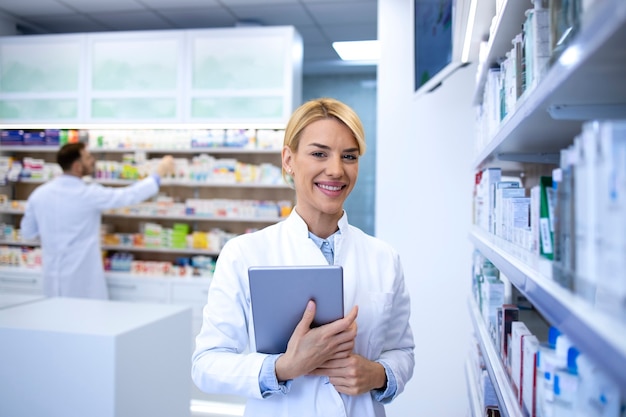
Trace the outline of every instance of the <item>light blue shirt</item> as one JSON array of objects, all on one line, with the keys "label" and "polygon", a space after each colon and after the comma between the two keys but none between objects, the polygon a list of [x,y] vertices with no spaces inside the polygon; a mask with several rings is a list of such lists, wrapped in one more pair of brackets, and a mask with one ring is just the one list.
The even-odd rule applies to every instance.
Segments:
[{"label": "light blue shirt", "polygon": [[[276,377],[275,364],[280,355],[269,355],[264,361],[261,370],[259,378],[260,387],[263,398],[276,393],[287,394],[292,381],[290,380],[283,383],[279,383]],[[397,383],[395,378],[388,365],[381,361],[376,361],[384,367],[387,379],[387,384],[384,390],[376,390],[373,392],[375,400],[383,403],[390,399],[395,395],[397,388]],[[334,236],[342,232],[339,230],[325,240],[309,232],[309,237],[321,251],[330,265],[334,264]]]}]

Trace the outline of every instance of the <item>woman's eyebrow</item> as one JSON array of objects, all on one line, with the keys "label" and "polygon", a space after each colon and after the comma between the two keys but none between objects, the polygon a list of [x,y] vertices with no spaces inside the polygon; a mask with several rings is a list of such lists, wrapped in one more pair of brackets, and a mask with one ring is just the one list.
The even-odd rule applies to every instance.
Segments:
[{"label": "woman's eyebrow", "polygon": [[[325,150],[329,150],[331,149],[330,146],[325,145],[317,143],[311,143],[306,146],[316,147]],[[344,149],[342,152],[349,152],[347,153],[353,152],[357,152],[360,150],[359,149],[355,147],[355,148]]]},{"label": "woman's eyebrow", "polygon": [[317,143],[311,143],[307,145],[311,147],[316,147],[322,149],[327,150],[331,149],[330,146],[325,145]]}]

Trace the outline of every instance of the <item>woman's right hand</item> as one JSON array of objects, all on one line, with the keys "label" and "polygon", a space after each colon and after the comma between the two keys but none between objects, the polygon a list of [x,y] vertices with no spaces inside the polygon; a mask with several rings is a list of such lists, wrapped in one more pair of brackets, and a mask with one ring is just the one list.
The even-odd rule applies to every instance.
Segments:
[{"label": "woman's right hand", "polygon": [[315,316],[316,306],[313,301],[309,301],[302,318],[293,333],[288,343],[286,352],[277,359],[275,368],[278,381],[286,381],[307,374],[329,360],[348,357],[354,347],[357,330],[356,318],[358,313],[357,305],[343,318],[316,328],[310,328]]}]

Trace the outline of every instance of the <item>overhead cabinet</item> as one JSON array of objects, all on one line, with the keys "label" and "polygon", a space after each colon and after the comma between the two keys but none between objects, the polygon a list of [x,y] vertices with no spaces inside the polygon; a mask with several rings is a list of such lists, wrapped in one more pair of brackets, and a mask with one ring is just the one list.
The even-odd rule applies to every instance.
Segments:
[{"label": "overhead cabinet", "polygon": [[87,119],[91,122],[130,121],[175,122],[182,119],[183,81],[184,67],[183,50],[184,34],[180,32],[139,32],[135,33],[88,35],[87,65],[88,83],[85,93],[87,101]]},{"label": "overhead cabinet", "polygon": [[238,28],[195,30],[147,31],[88,34],[19,36],[0,38],[0,122],[7,124],[30,124],[55,123],[67,125],[102,123],[140,123],[161,124],[184,123],[245,123],[284,124],[301,99],[302,55],[302,40],[293,27],[273,27],[269,28]]},{"label": "overhead cabinet", "polygon": [[292,103],[299,102],[301,97],[292,94],[300,90],[301,68],[301,59],[294,60],[292,51],[302,51],[292,37],[286,36],[283,30],[255,28],[244,31],[227,29],[206,31],[206,30],[191,31],[187,33],[191,68],[188,88],[189,94],[187,113],[191,122],[240,120],[257,121],[262,122],[268,120],[287,120],[293,108]]},{"label": "overhead cabinet", "polygon": [[83,40],[81,36],[71,35],[55,35],[48,36],[10,37],[0,38],[0,120],[5,121],[24,122],[29,121],[63,123],[78,122],[81,118],[80,110],[83,93],[82,89],[84,73],[83,68],[84,55]]}]

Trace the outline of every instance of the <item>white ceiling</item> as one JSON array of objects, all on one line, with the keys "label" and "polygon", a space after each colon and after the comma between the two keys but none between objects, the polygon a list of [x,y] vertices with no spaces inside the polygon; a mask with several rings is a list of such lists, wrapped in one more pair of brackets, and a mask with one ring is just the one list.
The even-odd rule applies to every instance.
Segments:
[{"label": "white ceiling", "polygon": [[[264,26],[283,25],[294,25],[302,37],[304,45],[304,73],[324,72],[341,72],[345,67],[330,44],[335,41],[364,40],[377,39],[377,0],[0,0],[0,19],[16,23],[20,34],[42,34],[88,32],[232,27],[238,24],[259,24]],[[374,67],[370,66],[364,70],[374,71]]]}]

